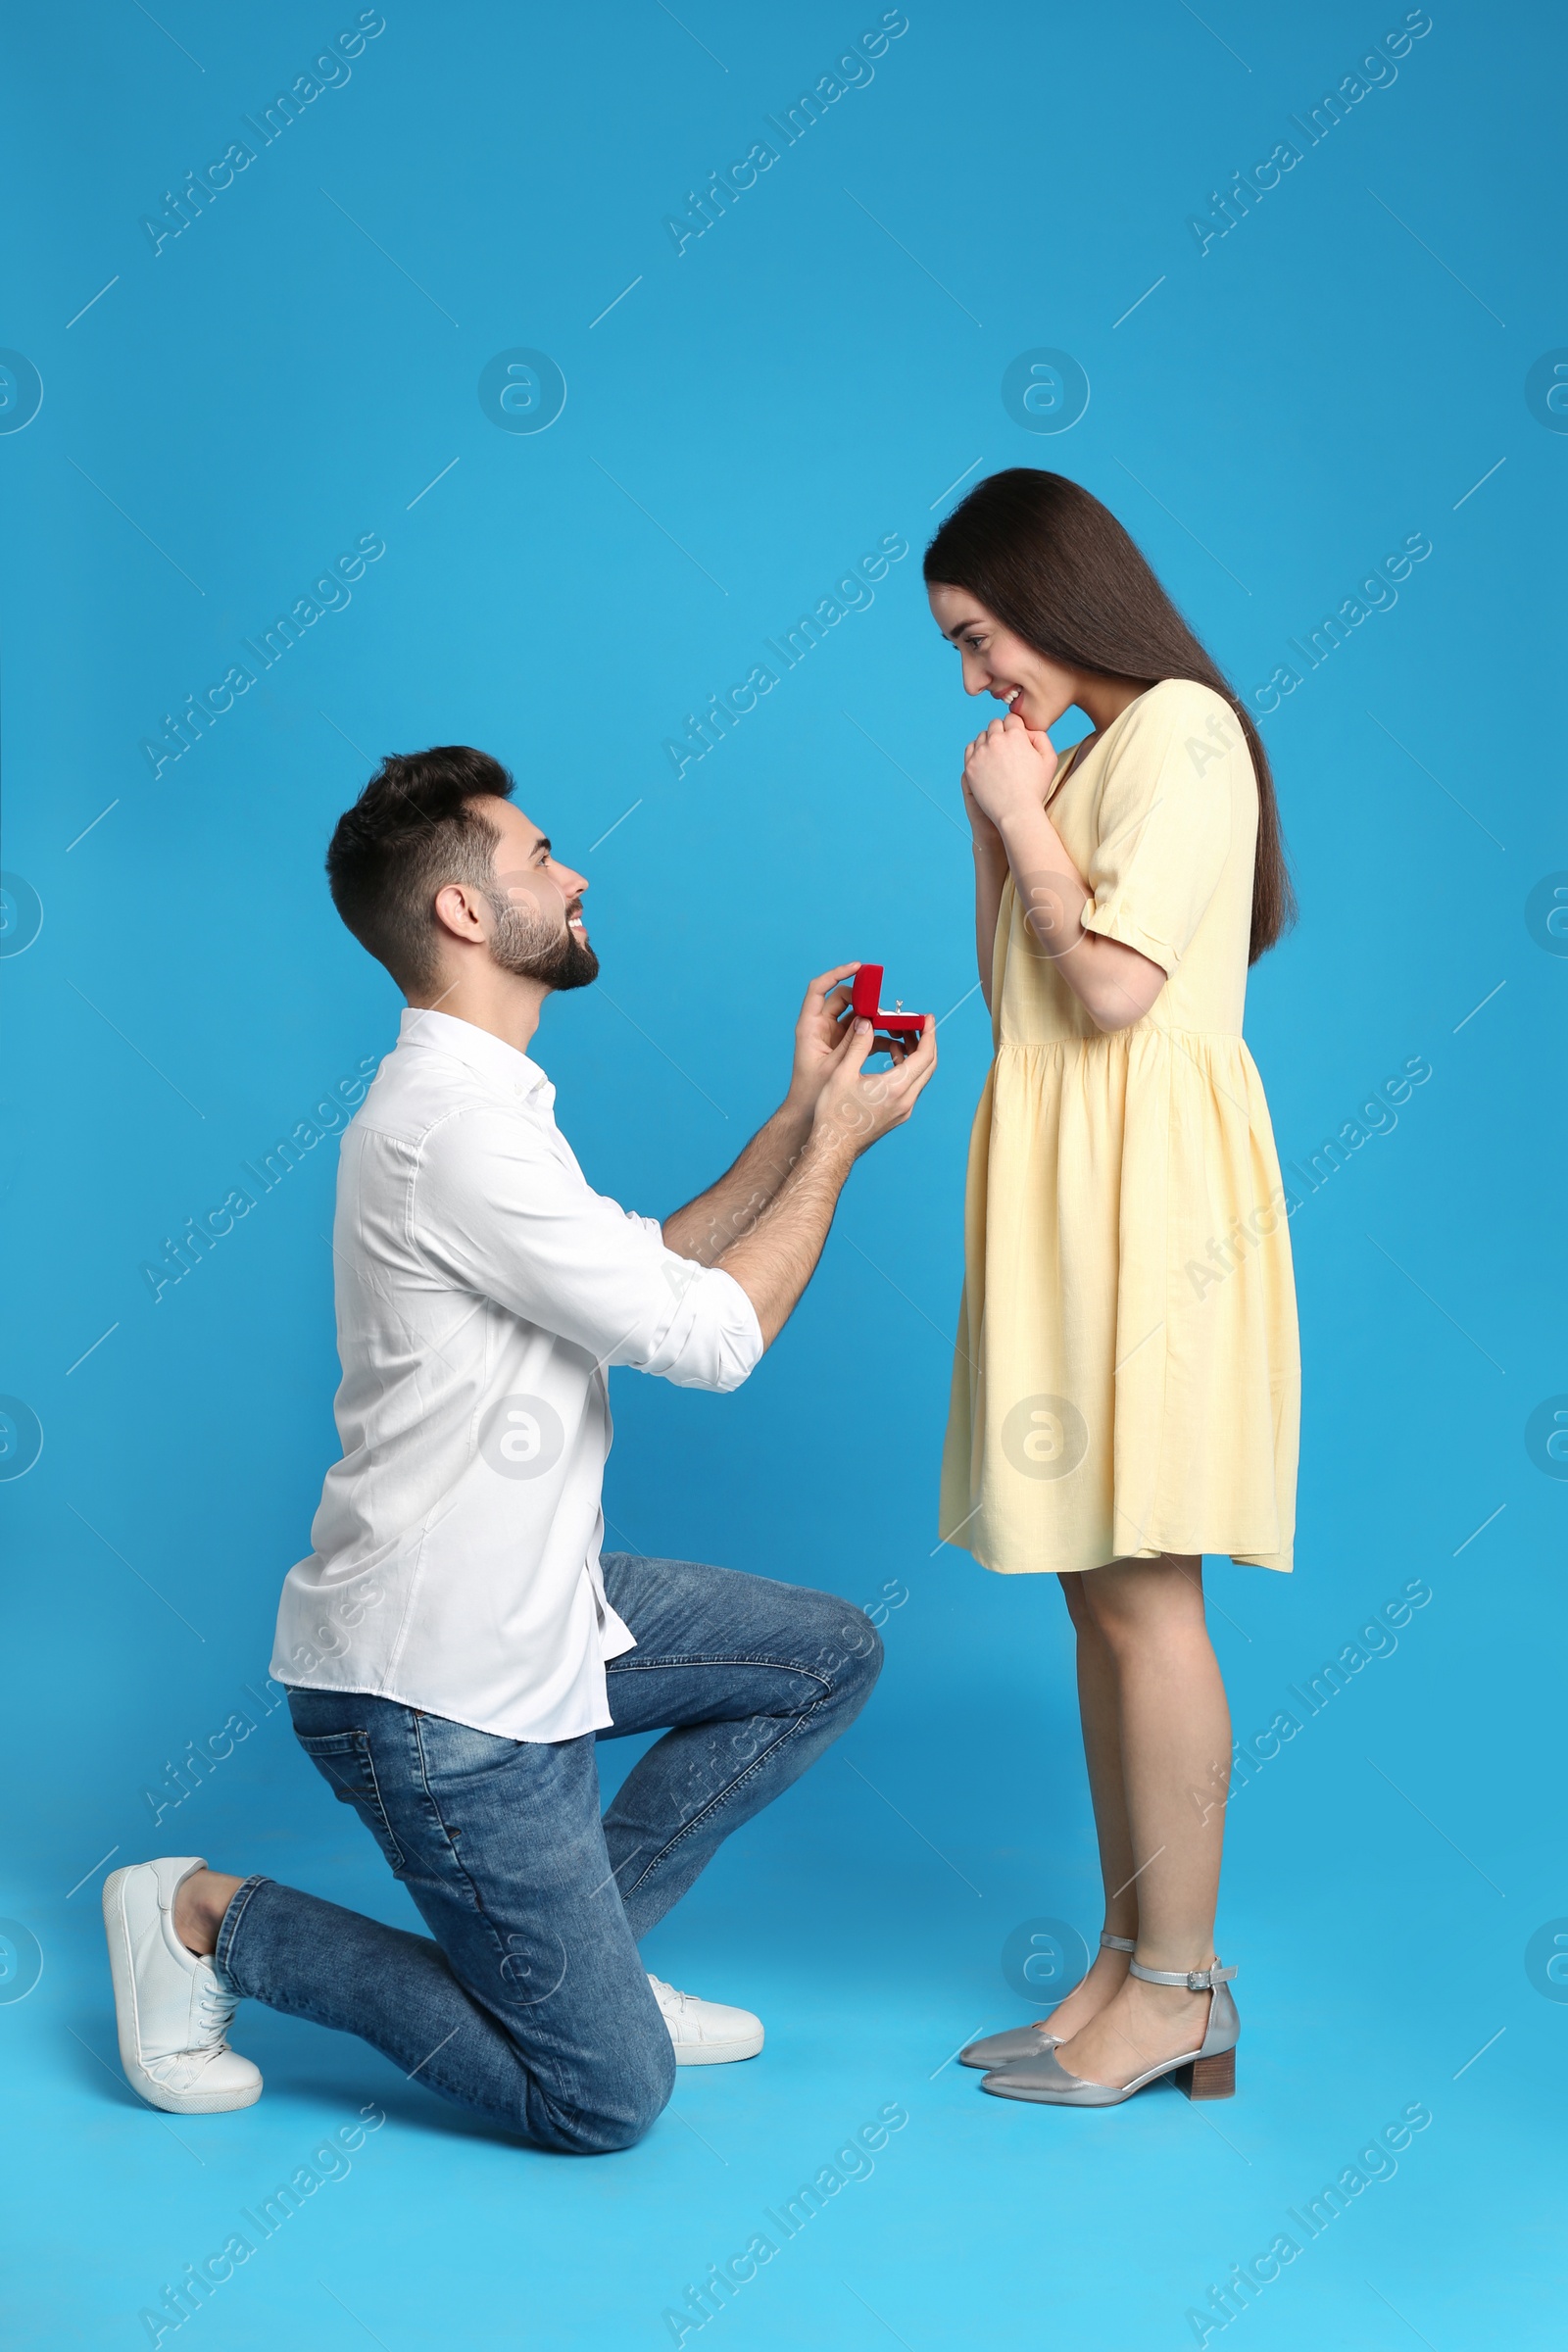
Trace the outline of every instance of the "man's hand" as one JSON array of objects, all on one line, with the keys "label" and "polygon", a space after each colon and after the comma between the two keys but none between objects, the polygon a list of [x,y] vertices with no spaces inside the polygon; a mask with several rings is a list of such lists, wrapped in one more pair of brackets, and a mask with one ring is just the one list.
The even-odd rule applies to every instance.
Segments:
[{"label": "man's hand", "polygon": [[1055,760],[1049,736],[1028,729],[1020,718],[1010,715],[1004,720],[995,720],[967,746],[963,774],[964,796],[995,828],[1004,828],[1007,821],[1026,810],[1041,810],[1052,786]]},{"label": "man's hand", "polygon": [[845,1148],[853,1159],[908,1117],[937,1063],[935,1021],[928,1015],[917,1047],[911,1052],[897,1040],[880,1048],[893,1055],[893,1069],[866,1075],[862,1065],[877,1045],[872,1022],[857,1018],[838,1051],[830,1077],[821,1089],[811,1129],[811,1150],[826,1152]]},{"label": "man's hand", "polygon": [[792,1074],[786,1103],[808,1120],[814,1113],[822,1088],[831,1075],[850,1021],[851,990],[842,984],[859,969],[858,962],[833,967],[810,981],[795,1029]]},{"label": "man's hand", "polygon": [[899,1050],[892,1070],[867,1076],[862,1067],[875,1046],[872,1022],[856,1018],[833,1052],[829,1076],[821,1087],[806,1144],[766,1209],[715,1261],[745,1289],[756,1309],[765,1345],[771,1346],[814,1270],[841,1190],[856,1159],[883,1135],[906,1120],[936,1066],[935,1022],[928,1018],[918,1047],[910,1054]]},{"label": "man's hand", "polygon": [[[759,1221],[810,1151],[817,1160],[833,1157],[817,1128],[821,1104],[829,1087],[839,1087],[833,1136],[848,1151],[838,1184],[855,1156],[890,1125],[902,1122],[935,1062],[933,1024],[924,1033],[931,1046],[916,1079],[884,1096],[885,1079],[921,1060],[895,1039],[872,1037],[869,1023],[857,1024],[850,1009],[851,992],[843,983],[860,967],[851,962],[819,974],[810,983],[796,1026],[793,1076],[786,1100],[713,1186],[662,1222],[663,1242],[675,1253],[709,1265],[718,1262],[734,1242],[757,1231]],[[895,1064],[895,1072],[858,1080],[858,1070],[872,1050],[887,1051]],[[858,1082],[864,1099],[843,1090]],[[856,1026],[867,1031],[857,1045]]]}]

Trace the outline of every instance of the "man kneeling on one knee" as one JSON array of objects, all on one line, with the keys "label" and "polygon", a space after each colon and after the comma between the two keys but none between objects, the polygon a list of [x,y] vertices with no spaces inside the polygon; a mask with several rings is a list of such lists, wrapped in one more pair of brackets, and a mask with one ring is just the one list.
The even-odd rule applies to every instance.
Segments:
[{"label": "man kneeling on one knee", "polygon": [[[153,2106],[182,2114],[241,2108],[261,2095],[261,2075],[226,2039],[242,1996],[363,2037],[421,2083],[545,2148],[601,2153],[638,2140],[667,2101],[675,2066],[750,2058],[763,2043],[758,2017],[678,1991],[643,1971],[637,1948],[729,1835],[795,1781],[856,1717],[878,1673],[881,1643],[862,1613],[826,1594],[724,1569],[602,1551],[601,1485],[611,1435],[606,1366],[627,1365],[690,1387],[735,1389],[778,1334],[814,1270],[841,1189],[858,1154],[907,1116],[935,1066],[934,1025],[880,1077],[863,1074],[874,1032],[849,1010],[848,965],[813,980],[799,1019],[787,1098],[724,1176],[661,1226],[591,1191],[553,1117],[554,1090],[528,1052],[546,997],[597,977],[581,906],[587,881],[561,862],[494,760],[460,746],[390,759],[336,827],[326,863],[337,911],[407,995],[400,1036],[342,1141],[334,1236],[341,1458],[327,1476],[309,1555],[286,1577],[272,1660],[301,1744],[336,1796],[354,1808],[422,1914],[429,1936],[394,1929],[262,1876],[227,1876],[195,1857],[162,1857],[114,1872],[104,1894],[122,2056],[129,2082]],[[601,1819],[595,1740],[662,1729]]]}]

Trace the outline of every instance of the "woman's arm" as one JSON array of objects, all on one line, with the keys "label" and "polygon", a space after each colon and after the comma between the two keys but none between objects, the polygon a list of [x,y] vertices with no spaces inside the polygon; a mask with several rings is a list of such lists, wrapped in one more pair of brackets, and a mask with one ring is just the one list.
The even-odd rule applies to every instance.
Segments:
[{"label": "woman's arm", "polygon": [[1007,851],[999,831],[975,801],[965,777],[962,781],[964,805],[970,822],[975,872],[975,929],[978,975],[988,1011],[993,1010],[992,994],[996,935],[1002,896],[1008,869]]},{"label": "woman's arm", "polygon": [[[1011,716],[992,723],[968,748],[964,772],[965,798],[987,821],[1010,867],[1023,915],[1039,951],[1051,958],[1100,1029],[1112,1033],[1147,1015],[1166,981],[1160,966],[1132,948],[1084,929],[1081,915],[1094,899],[1043,806],[1054,772],[1049,737],[1031,734],[1020,719]],[[977,928],[980,914],[980,835],[976,830]],[[989,967],[983,966],[989,1004]]]}]

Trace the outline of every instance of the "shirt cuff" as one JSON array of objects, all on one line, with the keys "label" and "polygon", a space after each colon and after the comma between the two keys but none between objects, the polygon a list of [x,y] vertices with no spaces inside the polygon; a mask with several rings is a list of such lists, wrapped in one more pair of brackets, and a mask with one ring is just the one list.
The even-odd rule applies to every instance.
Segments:
[{"label": "shirt cuff", "polygon": [[640,1359],[640,1368],[678,1385],[726,1393],[741,1385],[759,1361],[765,1346],[755,1309],[745,1290],[726,1272],[669,1253],[665,1271],[676,1296],[676,1310],[654,1352]]},{"label": "shirt cuff", "polygon": [[727,1301],[730,1327],[725,1334],[725,1354],[735,1365],[734,1377],[726,1383],[726,1387],[737,1387],[750,1375],[765,1350],[765,1344],[756,1309],[749,1295],[733,1276],[716,1267],[708,1269],[709,1280],[723,1286],[729,1296]]}]

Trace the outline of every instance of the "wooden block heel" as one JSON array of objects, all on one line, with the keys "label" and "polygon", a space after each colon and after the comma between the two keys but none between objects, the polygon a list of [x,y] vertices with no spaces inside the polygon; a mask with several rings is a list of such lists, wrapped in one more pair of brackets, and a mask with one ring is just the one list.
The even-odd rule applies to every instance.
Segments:
[{"label": "wooden block heel", "polygon": [[1235,2096],[1235,2051],[1232,2047],[1209,2057],[1196,2059],[1176,2073],[1174,2079],[1179,2088],[1192,2100],[1222,2099]]}]

